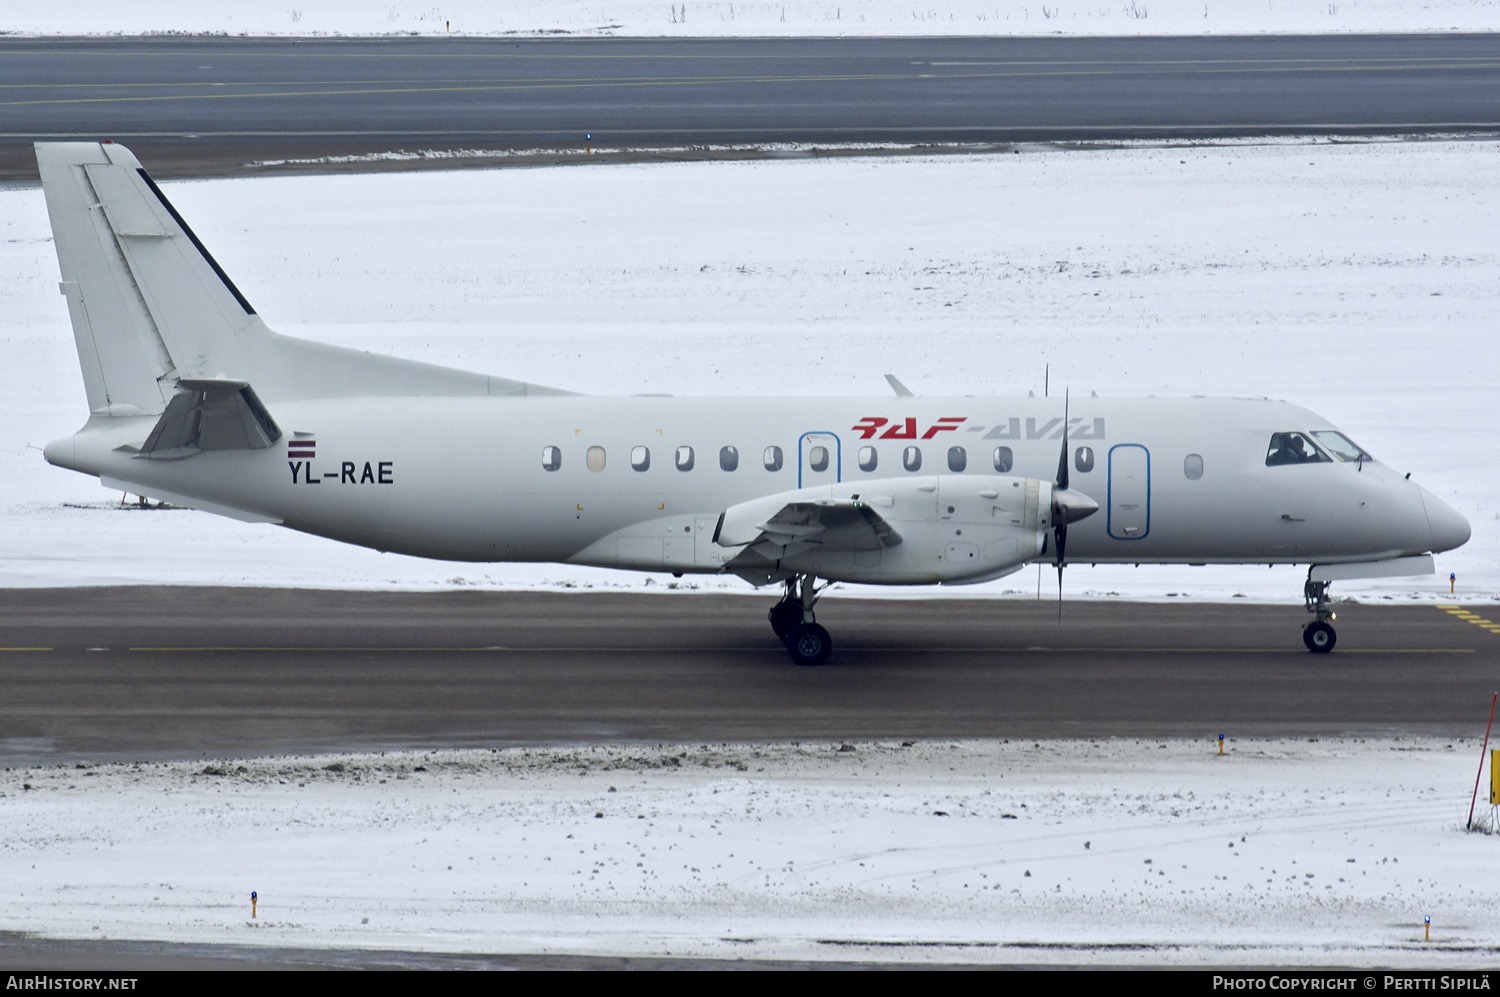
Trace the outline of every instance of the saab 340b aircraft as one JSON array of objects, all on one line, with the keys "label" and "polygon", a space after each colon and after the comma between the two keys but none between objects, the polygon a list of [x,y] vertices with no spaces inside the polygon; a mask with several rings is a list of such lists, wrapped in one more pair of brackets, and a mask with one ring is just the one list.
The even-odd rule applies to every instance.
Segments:
[{"label": "saab 340b aircraft", "polygon": [[1431,573],[1432,555],[1466,543],[1470,525],[1456,511],[1368,454],[1327,420],[1294,404],[1248,399],[917,398],[892,378],[894,398],[737,398],[597,397],[285,337],[271,331],[126,147],[105,143],[37,143],[36,151],[90,410],[85,426],[45,447],[49,463],[96,476],[107,486],[250,522],[269,523],[379,550],[447,560],[560,562],[657,572],[734,574],[753,584],[785,587],[769,618],[799,664],[826,662],[832,641],[813,616],[820,580],[899,585],[975,583],[1005,576],[1031,563],[1132,563],[1308,564],[1304,642],[1315,653],[1335,647],[1327,585],[1340,579]]}]

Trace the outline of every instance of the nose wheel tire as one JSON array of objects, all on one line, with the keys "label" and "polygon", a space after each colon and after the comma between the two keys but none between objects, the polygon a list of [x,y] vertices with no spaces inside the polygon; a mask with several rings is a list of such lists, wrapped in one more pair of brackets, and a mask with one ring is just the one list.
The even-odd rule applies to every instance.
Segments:
[{"label": "nose wheel tire", "polygon": [[768,617],[774,633],[780,639],[785,640],[790,630],[802,622],[803,610],[799,604],[788,601],[783,601],[772,606],[768,612]]},{"label": "nose wheel tire", "polygon": [[1318,621],[1307,625],[1303,633],[1303,640],[1308,650],[1314,653],[1328,653],[1334,649],[1336,642],[1336,633],[1333,627],[1326,622]]},{"label": "nose wheel tire", "polygon": [[788,650],[794,662],[799,665],[814,666],[825,664],[832,650],[831,638],[826,629],[815,623],[802,623],[793,627],[788,631],[785,639]]}]

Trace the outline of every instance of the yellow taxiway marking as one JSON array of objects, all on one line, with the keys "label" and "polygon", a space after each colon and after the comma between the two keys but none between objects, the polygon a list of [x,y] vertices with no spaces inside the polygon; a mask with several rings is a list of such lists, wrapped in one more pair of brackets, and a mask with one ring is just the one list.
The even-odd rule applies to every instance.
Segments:
[{"label": "yellow taxiway marking", "polygon": [[1500,625],[1488,619],[1457,605],[1443,604],[1436,607],[1457,619],[1479,627],[1493,633],[1500,633]]},{"label": "yellow taxiway marking", "polygon": [[502,646],[446,647],[413,646],[407,647],[346,646],[142,646],[127,648],[134,652],[322,652],[407,652],[416,651],[439,652],[468,652],[534,650],[583,650],[587,648],[519,648]]},{"label": "yellow taxiway marking", "polygon": [[[1016,67],[1009,73],[928,74],[911,72],[875,74],[765,74],[674,77],[573,77],[420,79],[306,79],[234,81],[230,80],[148,81],[130,80],[65,83],[0,83],[0,90],[154,89],[276,87],[450,86],[464,89],[479,86],[537,86],[551,84],[610,85],[620,83],[837,81],[867,79],[983,78],[1003,76],[1118,75],[1143,67],[1196,67],[1196,72],[1279,72],[1323,69],[1328,71],[1449,68],[1500,69],[1494,59],[1460,60],[1447,64],[1425,60],[1423,64],[1407,65],[1408,60],[1362,61],[1357,66],[1336,65],[1347,60],[1329,60],[1313,67],[1296,60],[1164,60],[1140,62],[1106,61],[925,62],[914,65],[934,67]],[[1054,67],[1039,71],[1025,67]],[[1276,62],[1293,63],[1285,68]]]},{"label": "yellow taxiway marking", "polygon": [[[764,647],[688,646],[631,646],[582,645],[578,646],[388,647],[364,646],[194,646],[129,647],[131,652],[368,653],[475,653],[479,652],[542,653],[607,652],[611,653],[714,652],[750,652],[773,649]],[[1290,646],[1250,648],[1228,647],[1018,647],[931,646],[919,648],[846,645],[844,650],[867,652],[998,654],[1097,653],[1141,654],[1253,654],[1304,653]],[[1468,654],[1476,651],[1466,648],[1358,648],[1340,650],[1344,654]]]},{"label": "yellow taxiway marking", "polygon": [[[338,82],[310,85],[335,88],[243,93],[170,94],[166,95],[63,98],[0,101],[0,106],[44,105],[55,104],[146,102],[316,96],[474,92],[621,87],[671,87],[749,83],[804,83],[979,79],[1007,79],[1037,77],[1110,76],[1181,72],[1177,69],[1138,72],[1098,69],[1061,70],[978,73],[889,73],[804,75],[782,74],[633,79],[512,81],[503,83],[438,86],[366,87]],[[1310,67],[1202,68],[1188,71],[1197,75],[1268,74],[1315,71],[1333,73],[1365,71],[1404,72],[1454,67],[1432,64],[1364,65]],[[1500,63],[1471,63],[1457,68],[1480,69],[1500,69]],[[279,84],[259,82],[247,85],[274,86]],[[198,85],[216,87],[211,80]],[[309,84],[290,83],[281,85],[304,86]],[[98,84],[101,88],[114,89],[107,84]]]},{"label": "yellow taxiway marking", "polygon": [[1474,649],[1465,648],[1461,649],[1457,648],[1422,649],[1414,648],[1364,649],[1351,648],[1340,650],[1336,653],[1345,654],[1461,654],[1475,653]]},{"label": "yellow taxiway marking", "polygon": [[[823,54],[790,52],[741,54],[718,51],[704,54],[681,54],[661,52],[629,53],[601,51],[572,52],[512,50],[508,51],[460,51],[450,52],[259,50],[240,52],[214,49],[180,48],[176,54],[205,53],[223,60],[250,58],[258,59],[375,61],[442,60],[482,60],[512,62],[617,62],[650,61],[677,62],[707,61],[720,62],[745,61],[803,62],[827,58]],[[1022,58],[1007,60],[934,61],[899,58],[900,62],[924,65],[1162,65],[1265,65],[1286,64],[1298,67],[1311,65],[1351,63],[1401,63],[1470,64],[1489,57],[1466,55],[1399,56],[1242,58],[1162,59],[1056,59]],[[32,44],[15,46],[0,44],[0,53],[18,56],[49,57],[63,55],[99,56],[97,51],[45,47]],[[162,52],[125,50],[109,53],[116,56],[144,56],[156,60]]]},{"label": "yellow taxiway marking", "polygon": [[0,647],[0,652],[7,651],[26,652],[49,651],[55,650],[51,647]]}]

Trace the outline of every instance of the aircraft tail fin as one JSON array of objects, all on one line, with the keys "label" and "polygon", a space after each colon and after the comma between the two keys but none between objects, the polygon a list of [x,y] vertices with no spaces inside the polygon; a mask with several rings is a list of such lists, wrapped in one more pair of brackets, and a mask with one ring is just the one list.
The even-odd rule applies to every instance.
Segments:
[{"label": "aircraft tail fin", "polygon": [[62,278],[60,289],[67,300],[91,412],[110,415],[159,414],[174,393],[177,377],[204,376],[203,363],[224,350],[207,348],[216,340],[232,341],[260,324],[254,310],[206,250],[127,149],[110,143],[37,143],[36,151]]},{"label": "aircraft tail fin", "polygon": [[571,392],[277,335],[270,330],[129,150],[117,143],[36,143],[35,148],[66,297],[91,413],[104,416],[161,415],[183,380],[241,379],[252,383],[267,402],[298,398],[409,395],[557,395]]}]

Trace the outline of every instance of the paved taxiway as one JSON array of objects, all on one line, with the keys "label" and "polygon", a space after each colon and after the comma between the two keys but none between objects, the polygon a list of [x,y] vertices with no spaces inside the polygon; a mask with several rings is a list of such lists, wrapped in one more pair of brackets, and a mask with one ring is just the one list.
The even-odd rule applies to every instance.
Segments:
[{"label": "paved taxiway", "polygon": [[1317,657],[1301,648],[1301,607],[1070,602],[1059,627],[1054,604],[1025,601],[825,599],[818,617],[835,635],[835,663],[822,668],[793,667],[764,620],[770,598],[699,594],[387,593],[207,588],[81,588],[0,592],[0,750],[7,761],[275,754],[308,751],[633,739],[673,741],[860,738],[1283,735],[1360,732],[1474,733],[1499,677],[1500,635],[1433,607],[1343,606],[1339,613],[1339,648]]},{"label": "paved taxiway", "polygon": [[754,970],[918,969],[967,970],[987,969],[1050,968],[1045,966],[999,966],[979,964],[896,964],[748,959],[707,959],[649,956],[595,956],[585,955],[427,952],[395,949],[309,948],[124,940],[39,938],[19,933],[0,932],[0,970],[75,972],[99,971],[122,974],[139,971],[310,970],[705,970],[749,971]]},{"label": "paved taxiway", "polygon": [[586,133],[610,147],[790,143],[1004,143],[1028,141],[1288,134],[1492,133],[1500,127],[1500,35],[1242,37],[818,39],[268,39],[180,37],[0,40],[0,180],[35,179],[31,141],[112,138],[127,142],[159,177],[242,173],[248,161],[417,149],[581,149]]}]

